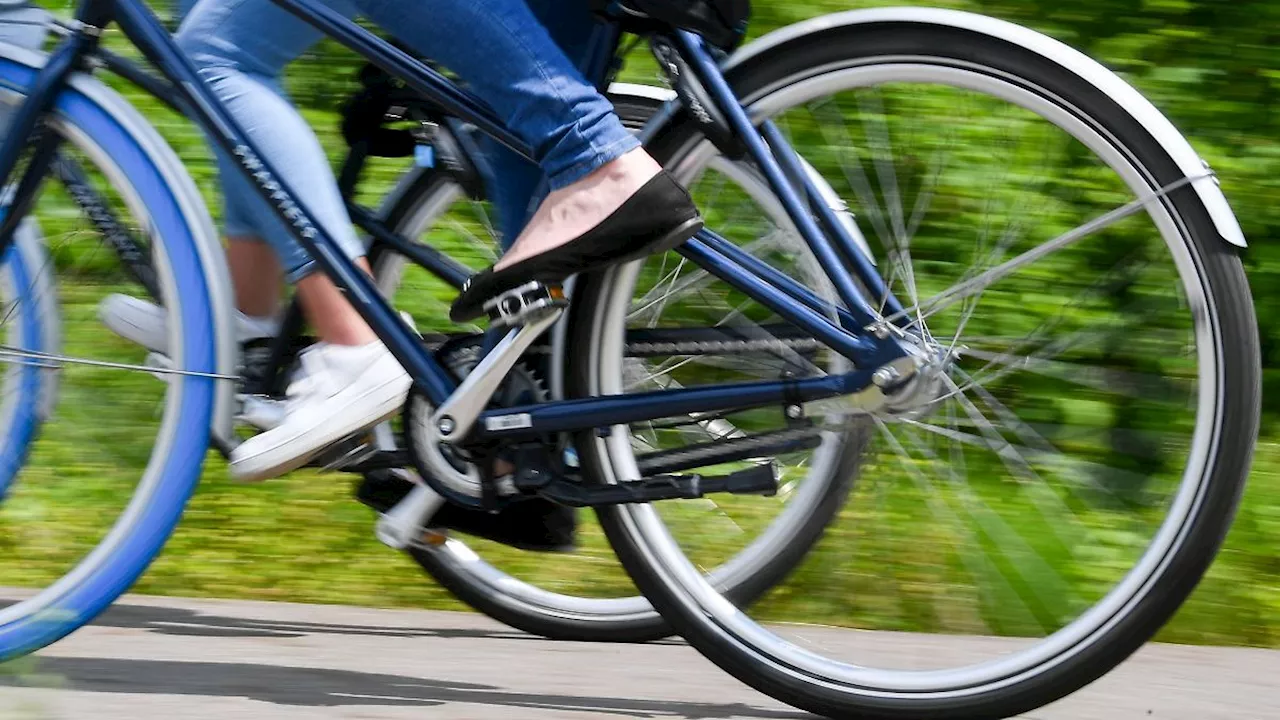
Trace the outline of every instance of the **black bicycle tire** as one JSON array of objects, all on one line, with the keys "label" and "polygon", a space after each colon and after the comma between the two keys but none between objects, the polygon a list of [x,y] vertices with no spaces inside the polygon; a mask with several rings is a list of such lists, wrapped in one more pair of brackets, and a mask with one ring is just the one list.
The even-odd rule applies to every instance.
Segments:
[{"label": "black bicycle tire", "polygon": [[[1200,272],[1214,307],[1211,317],[1218,332],[1223,388],[1219,442],[1198,512],[1184,529],[1188,536],[1155,580],[1157,586],[1133,604],[1129,613],[1100,634],[1099,640],[1031,679],[979,693],[956,702],[861,695],[806,679],[753,653],[725,631],[708,623],[696,605],[664,581],[643,547],[628,532],[622,508],[607,508],[599,514],[608,538],[637,585],[682,636],[712,662],[753,688],[791,705],[828,717],[874,720],[1003,718],[1032,710],[1064,697],[1104,675],[1148,641],[1174,614],[1204,575],[1228,532],[1246,480],[1258,427],[1260,388],[1259,344],[1253,307],[1237,249],[1223,241],[1193,188],[1171,192],[1169,200],[1191,239]],[[902,22],[832,27],[792,41],[737,68],[728,78],[741,98],[815,74],[812,68],[829,68],[877,57],[940,57],[1034,81],[1094,119],[1132,152],[1161,186],[1183,177],[1171,159],[1143,127],[1108,97],[1069,72],[1016,45],[959,29]],[[599,474],[602,461],[594,443],[580,443],[579,451],[584,473]]]}]

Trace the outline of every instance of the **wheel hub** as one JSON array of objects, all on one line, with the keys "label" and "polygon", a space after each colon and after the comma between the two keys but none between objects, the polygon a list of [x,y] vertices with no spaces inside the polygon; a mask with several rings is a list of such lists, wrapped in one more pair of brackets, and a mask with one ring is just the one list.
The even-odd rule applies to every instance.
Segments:
[{"label": "wheel hub", "polygon": [[885,400],[880,412],[895,418],[918,419],[932,413],[950,392],[945,380],[947,372],[959,355],[954,348],[934,341],[910,337],[905,337],[903,345],[915,364],[915,371],[902,379],[889,365],[876,372],[875,382],[883,389]]}]

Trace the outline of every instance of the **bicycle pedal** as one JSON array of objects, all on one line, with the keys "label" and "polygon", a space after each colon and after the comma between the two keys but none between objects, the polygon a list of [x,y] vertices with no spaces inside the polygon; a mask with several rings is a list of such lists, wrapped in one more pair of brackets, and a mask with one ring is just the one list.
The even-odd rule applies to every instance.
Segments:
[{"label": "bicycle pedal", "polygon": [[531,323],[558,311],[568,304],[561,285],[557,284],[547,285],[537,281],[532,281],[523,285],[504,292],[485,302],[483,308],[488,313],[492,327],[507,327]]},{"label": "bicycle pedal", "polygon": [[356,465],[368,459],[379,451],[372,431],[366,431],[341,440],[330,446],[312,460],[309,464],[313,466],[318,466],[326,470],[339,470]]}]

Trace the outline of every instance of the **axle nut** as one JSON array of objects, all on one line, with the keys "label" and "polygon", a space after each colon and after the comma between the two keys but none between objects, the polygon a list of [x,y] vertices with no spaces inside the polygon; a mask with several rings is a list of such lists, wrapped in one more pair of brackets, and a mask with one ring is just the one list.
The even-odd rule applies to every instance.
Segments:
[{"label": "axle nut", "polygon": [[437,424],[437,428],[441,435],[447,436],[453,433],[456,428],[456,424],[453,418],[445,415],[444,417],[440,418]]},{"label": "axle nut", "polygon": [[873,373],[872,379],[874,384],[878,387],[884,388],[890,385],[900,377],[899,372],[894,368],[890,366],[886,366],[880,368]]}]

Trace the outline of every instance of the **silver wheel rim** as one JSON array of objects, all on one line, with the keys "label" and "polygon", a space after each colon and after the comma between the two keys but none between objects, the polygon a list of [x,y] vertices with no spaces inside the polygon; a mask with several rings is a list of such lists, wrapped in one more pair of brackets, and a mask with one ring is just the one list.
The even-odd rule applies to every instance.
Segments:
[{"label": "silver wheel rim", "polygon": [[[960,668],[934,671],[886,670],[857,666],[824,658],[773,633],[734,607],[695,571],[652,507],[626,506],[619,510],[628,534],[650,560],[650,567],[679,601],[720,632],[734,638],[756,660],[803,680],[869,696],[960,697],[1014,684],[1090,646],[1090,641],[1118,620],[1125,609],[1140,600],[1185,535],[1185,523],[1200,502],[1208,480],[1206,471],[1215,452],[1219,410],[1216,400],[1220,381],[1216,331],[1205,322],[1211,302],[1199,277],[1196,260],[1176,222],[1162,203],[1146,208],[1172,255],[1195,319],[1198,365],[1199,407],[1183,480],[1164,520],[1139,562],[1107,596],[1071,623],[1031,647],[996,660]],[[1042,116],[1091,149],[1139,196],[1153,189],[1143,170],[1061,104],[1043,95],[942,58],[895,58],[892,63],[821,69],[805,80],[789,82],[749,105],[754,115],[771,116],[809,99],[844,90],[890,82],[923,82],[977,91],[1013,103]],[[604,442],[616,480],[638,477],[632,452],[623,432],[615,430]],[[616,368],[600,366],[619,354],[620,337],[605,334],[594,364],[601,376],[600,395],[620,392],[623,385]],[[635,273],[634,266],[615,270],[615,296],[603,311],[616,326]]]}]

